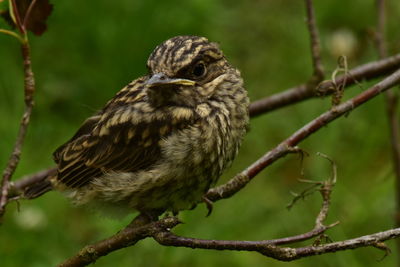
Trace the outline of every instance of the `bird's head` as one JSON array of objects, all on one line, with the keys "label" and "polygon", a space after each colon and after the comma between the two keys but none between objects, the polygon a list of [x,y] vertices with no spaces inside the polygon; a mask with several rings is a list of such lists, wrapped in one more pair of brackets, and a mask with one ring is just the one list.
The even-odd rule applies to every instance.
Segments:
[{"label": "bird's head", "polygon": [[233,92],[236,86],[242,86],[242,80],[240,77],[240,73],[227,62],[222,52],[216,43],[210,42],[205,37],[189,36],[177,36],[166,41],[154,49],[147,62],[149,73],[147,82],[146,80],[148,96],[152,104],[156,106],[170,105],[187,106],[194,106],[205,101],[214,96],[225,94],[229,94],[229,89]]}]

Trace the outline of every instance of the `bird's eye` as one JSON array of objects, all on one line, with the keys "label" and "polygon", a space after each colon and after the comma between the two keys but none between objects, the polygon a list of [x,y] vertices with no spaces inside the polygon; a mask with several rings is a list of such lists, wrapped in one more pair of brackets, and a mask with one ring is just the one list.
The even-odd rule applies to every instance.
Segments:
[{"label": "bird's eye", "polygon": [[206,68],[204,64],[205,63],[199,62],[201,63],[198,63],[193,67],[192,72],[193,75],[198,78],[203,76],[206,72]]}]

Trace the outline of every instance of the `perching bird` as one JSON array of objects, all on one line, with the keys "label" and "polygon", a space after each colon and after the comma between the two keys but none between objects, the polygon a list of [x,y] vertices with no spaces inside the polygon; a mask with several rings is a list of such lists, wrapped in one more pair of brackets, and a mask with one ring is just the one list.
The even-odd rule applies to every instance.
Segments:
[{"label": "perching bird", "polygon": [[191,208],[202,201],[202,197],[211,186],[215,184],[222,173],[231,163],[236,155],[246,131],[249,119],[248,110],[249,101],[239,71],[230,65],[216,43],[209,42],[206,38],[194,36],[177,36],[166,41],[154,49],[147,62],[148,74],[133,81],[116,94],[101,111],[86,120],[73,137],[54,152],[54,159],[57,164],[57,173],[43,183],[30,188],[24,193],[27,198],[39,195],[51,189],[66,192],[75,204],[93,204],[125,210],[148,212],[178,211]]}]

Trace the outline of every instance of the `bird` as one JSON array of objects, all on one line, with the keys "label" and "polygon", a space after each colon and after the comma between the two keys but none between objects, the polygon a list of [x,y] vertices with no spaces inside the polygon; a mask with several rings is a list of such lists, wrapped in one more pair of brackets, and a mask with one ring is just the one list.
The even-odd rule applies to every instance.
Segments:
[{"label": "bird", "polygon": [[57,165],[56,170],[48,179],[25,190],[25,198],[36,197],[50,190],[61,191],[77,205],[100,207],[107,211],[114,209],[124,213],[135,211],[160,214],[167,211],[174,213],[193,208],[201,202],[205,202],[211,213],[211,203],[204,196],[210,187],[214,186],[225,169],[229,167],[237,154],[249,125],[249,100],[240,72],[228,62],[218,44],[203,37],[186,35],[170,38],[156,47],[147,60],[147,74],[131,82],[117,93],[101,110],[85,120],[72,138],[55,150],[53,157]]}]

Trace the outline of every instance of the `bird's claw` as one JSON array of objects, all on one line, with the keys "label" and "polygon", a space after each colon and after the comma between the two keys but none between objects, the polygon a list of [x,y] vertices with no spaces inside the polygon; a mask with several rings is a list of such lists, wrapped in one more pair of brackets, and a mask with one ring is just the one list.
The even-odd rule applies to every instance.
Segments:
[{"label": "bird's claw", "polygon": [[206,217],[210,216],[211,213],[213,209],[213,202],[209,199],[207,197],[204,196],[203,195],[202,200],[206,205],[208,212],[206,216]]}]

